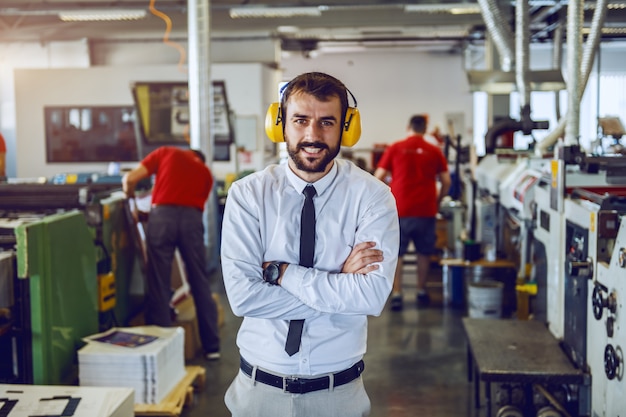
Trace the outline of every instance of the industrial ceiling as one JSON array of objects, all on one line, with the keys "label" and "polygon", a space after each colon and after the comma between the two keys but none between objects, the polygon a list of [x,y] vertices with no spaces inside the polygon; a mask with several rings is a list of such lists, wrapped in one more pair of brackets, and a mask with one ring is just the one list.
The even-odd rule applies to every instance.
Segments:
[{"label": "industrial ceiling", "polygon": [[[422,44],[459,46],[469,42],[481,42],[485,37],[485,28],[478,4],[474,1],[452,0],[417,1],[375,0],[350,1],[346,0],[327,0],[323,2],[284,0],[211,0],[209,10],[211,37],[215,39],[226,38],[249,39],[271,38],[280,40],[283,50],[310,52],[323,44],[361,45],[370,48],[387,48],[397,46]],[[206,4],[201,0],[88,0],[74,1],[52,0],[0,0],[0,42],[36,41],[45,42],[84,39],[100,41],[117,41],[138,42],[162,37],[169,19],[171,23],[171,39],[186,40],[188,7]],[[565,24],[568,0],[529,0],[531,42],[550,42],[556,25]],[[95,21],[62,21],[59,16],[62,12],[104,11],[143,11],[146,16],[138,20],[93,22]],[[603,41],[626,37],[626,0],[611,1],[604,26]],[[499,1],[502,16],[510,22],[513,30],[515,1]],[[596,1],[587,1],[584,8],[585,27],[589,25]],[[261,18],[257,15],[268,12],[273,16]]]}]

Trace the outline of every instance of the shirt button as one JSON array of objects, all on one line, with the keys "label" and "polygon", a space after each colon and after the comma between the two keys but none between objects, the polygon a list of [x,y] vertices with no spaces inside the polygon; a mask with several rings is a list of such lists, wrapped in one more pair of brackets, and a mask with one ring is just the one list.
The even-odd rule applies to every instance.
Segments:
[{"label": "shirt button", "polygon": [[306,358],[302,360],[302,363],[307,363],[307,359]]}]

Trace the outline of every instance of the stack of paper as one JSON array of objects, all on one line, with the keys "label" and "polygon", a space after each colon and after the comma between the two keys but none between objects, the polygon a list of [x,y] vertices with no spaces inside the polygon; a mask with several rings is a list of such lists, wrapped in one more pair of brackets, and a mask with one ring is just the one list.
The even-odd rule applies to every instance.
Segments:
[{"label": "stack of paper", "polygon": [[87,345],[78,351],[80,386],[131,387],[135,392],[135,403],[158,404],[185,375],[184,356],[184,331],[181,327],[167,328],[152,326],[115,328],[106,332],[85,338]]},{"label": "stack of paper", "polygon": [[0,384],[0,412],[0,416],[7,417],[54,416],[92,417],[134,417],[133,390],[129,388],[95,387],[16,385]]}]

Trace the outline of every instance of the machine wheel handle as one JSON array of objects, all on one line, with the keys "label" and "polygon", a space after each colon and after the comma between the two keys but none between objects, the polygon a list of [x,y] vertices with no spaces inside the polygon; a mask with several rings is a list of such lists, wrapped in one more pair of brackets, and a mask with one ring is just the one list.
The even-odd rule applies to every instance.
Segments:
[{"label": "machine wheel handle", "polygon": [[600,286],[596,285],[593,291],[592,298],[593,314],[596,320],[601,320],[603,313],[603,309],[606,305],[606,301],[602,298],[602,290]]},{"label": "machine wheel handle", "polygon": [[605,347],[604,362],[605,372],[608,379],[613,380],[617,373],[617,368],[619,367],[620,361],[615,350],[611,344],[609,344]]}]

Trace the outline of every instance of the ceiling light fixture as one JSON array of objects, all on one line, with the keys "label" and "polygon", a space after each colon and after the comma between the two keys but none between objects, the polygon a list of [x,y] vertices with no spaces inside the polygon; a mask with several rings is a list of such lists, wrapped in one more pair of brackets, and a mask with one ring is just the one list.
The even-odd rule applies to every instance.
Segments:
[{"label": "ceiling light fixture", "polygon": [[231,8],[229,14],[232,19],[243,18],[279,18],[302,17],[320,17],[325,7],[321,6],[317,7],[239,7]]},{"label": "ceiling light fixture", "polygon": [[409,4],[404,6],[404,11],[408,13],[427,13],[466,14],[478,14],[482,13],[478,4],[458,3],[450,3],[448,4]]},{"label": "ceiling light fixture", "polygon": [[89,10],[75,10],[61,11],[57,14],[62,21],[72,22],[81,21],[94,21],[139,20],[145,18],[147,14],[146,10],[140,9],[117,10],[115,9],[108,10],[104,9],[93,9]]}]

